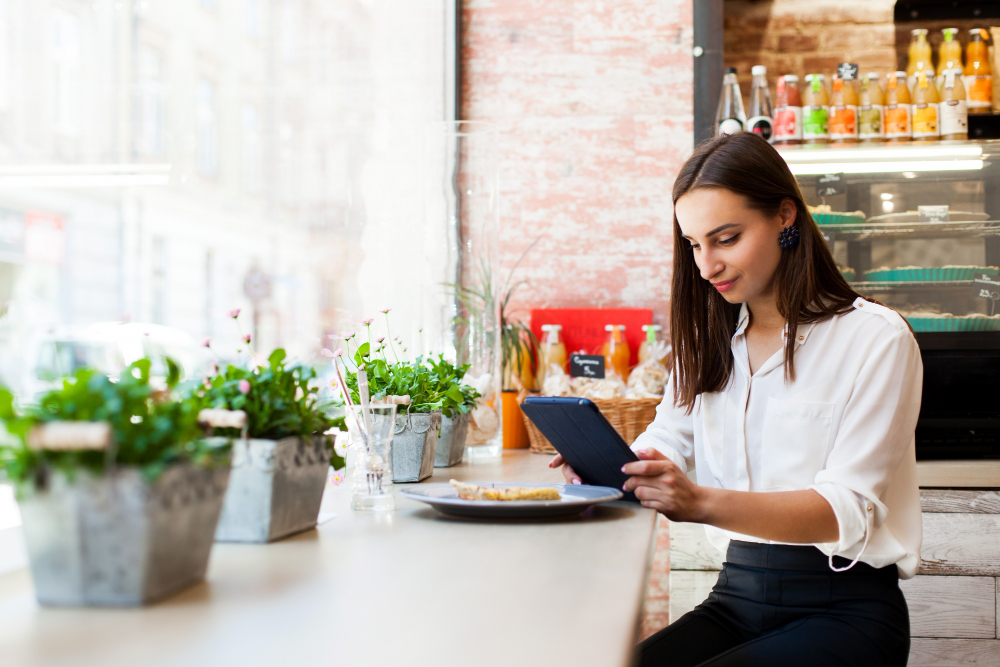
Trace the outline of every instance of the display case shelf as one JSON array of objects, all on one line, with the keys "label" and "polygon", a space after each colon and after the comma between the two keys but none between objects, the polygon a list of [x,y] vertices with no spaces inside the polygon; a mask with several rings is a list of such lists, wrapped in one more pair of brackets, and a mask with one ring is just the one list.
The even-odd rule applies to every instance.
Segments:
[{"label": "display case shelf", "polygon": [[956,280],[952,281],[854,281],[849,283],[852,287],[862,293],[886,293],[910,290],[926,290],[959,289],[970,290],[973,284],[972,280]]},{"label": "display case shelf", "polygon": [[964,237],[969,238],[1000,236],[1000,221],[993,220],[989,221],[884,223],[865,223],[820,226],[821,231],[828,240],[842,240],[859,241],[902,238],[911,239],[928,239]]}]

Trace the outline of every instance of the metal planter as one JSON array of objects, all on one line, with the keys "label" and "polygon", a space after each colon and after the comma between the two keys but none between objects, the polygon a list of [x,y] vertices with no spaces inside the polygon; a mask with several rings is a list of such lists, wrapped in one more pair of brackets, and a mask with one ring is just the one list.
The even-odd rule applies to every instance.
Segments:
[{"label": "metal planter", "polygon": [[396,425],[391,448],[391,461],[393,482],[418,482],[431,476],[434,466],[436,449],[442,416],[440,412],[408,414],[397,415]]},{"label": "metal planter", "polygon": [[90,606],[136,606],[156,601],[204,580],[229,473],[228,469],[205,470],[186,463],[167,468],[152,484],[136,468],[123,467],[99,476],[80,470],[71,481],[62,473],[53,473],[45,489],[28,491],[20,503],[24,531],[38,603],[43,605]]},{"label": "metal planter", "polygon": [[326,442],[328,436],[308,436],[269,440],[262,439],[236,440],[233,444],[232,471],[215,539],[222,542],[271,542],[315,527],[326,482],[330,458],[330,450]]},{"label": "metal planter", "polygon": [[460,463],[463,459],[471,414],[459,414],[452,418],[442,415],[440,434],[437,441],[434,467],[450,467]]}]

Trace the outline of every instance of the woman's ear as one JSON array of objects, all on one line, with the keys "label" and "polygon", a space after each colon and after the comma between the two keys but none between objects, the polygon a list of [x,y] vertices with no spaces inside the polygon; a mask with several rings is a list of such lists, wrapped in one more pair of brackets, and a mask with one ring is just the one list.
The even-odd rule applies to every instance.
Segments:
[{"label": "woman's ear", "polygon": [[779,217],[782,229],[796,223],[797,215],[797,208],[795,203],[791,198],[786,198],[781,203],[779,209]]}]

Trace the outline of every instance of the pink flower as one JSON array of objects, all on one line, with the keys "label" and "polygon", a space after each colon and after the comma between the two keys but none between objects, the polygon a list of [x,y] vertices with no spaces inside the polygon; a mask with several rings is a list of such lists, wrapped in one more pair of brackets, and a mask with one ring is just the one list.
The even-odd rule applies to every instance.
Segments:
[{"label": "pink flower", "polygon": [[380,344],[385,340],[385,337],[379,337],[376,342]]},{"label": "pink flower", "polygon": [[243,338],[244,342],[248,344],[251,342],[251,335],[249,334],[247,334],[243,336]]},{"label": "pink flower", "polygon": [[333,357],[333,352],[326,348],[321,349],[321,354],[326,357],[331,358]]},{"label": "pink flower", "polygon": [[212,375],[217,375],[219,370],[218,367],[217,363],[213,361],[213,362],[210,363],[209,369],[209,373]]},{"label": "pink flower", "polygon": [[332,353],[332,357],[335,358],[342,356],[344,352],[342,348],[338,348]]},{"label": "pink flower", "polygon": [[388,314],[391,310],[391,308],[388,308],[381,311],[384,314]]},{"label": "pink flower", "polygon": [[372,317],[363,321],[362,324],[367,327],[371,325],[373,321]]},{"label": "pink flower", "polygon": [[205,338],[202,342],[202,346],[206,348],[210,348],[211,344],[210,338]]},{"label": "pink flower", "polygon": [[238,317],[241,311],[241,309],[237,308],[229,311],[228,314],[229,317],[234,319]]},{"label": "pink flower", "polygon": [[340,471],[336,471],[330,475],[330,483],[334,486],[339,486],[344,480],[344,474]]},{"label": "pink flower", "polygon": [[244,379],[241,379],[238,384],[238,388],[240,392],[244,395],[249,393],[251,389],[251,386],[248,380]]}]

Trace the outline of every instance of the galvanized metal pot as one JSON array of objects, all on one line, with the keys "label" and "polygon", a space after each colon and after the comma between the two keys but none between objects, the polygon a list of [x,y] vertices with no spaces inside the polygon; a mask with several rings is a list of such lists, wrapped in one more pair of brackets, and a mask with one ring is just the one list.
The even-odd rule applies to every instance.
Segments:
[{"label": "galvanized metal pot", "polygon": [[204,580],[228,476],[229,469],[206,470],[187,464],[179,464],[169,468],[150,484],[137,468],[123,467],[99,476],[81,470],[70,479],[61,473],[52,473],[46,488],[29,490],[20,503],[24,531],[38,602],[43,605],[134,606],[153,602]]},{"label": "galvanized metal pot", "polygon": [[463,459],[471,414],[466,413],[450,417],[442,415],[440,434],[437,441],[434,467],[450,467],[460,463]]},{"label": "galvanized metal pot", "polygon": [[442,416],[440,412],[408,414],[398,414],[391,449],[391,459],[393,482],[418,482],[429,477],[433,471],[436,449]]},{"label": "galvanized metal pot", "polygon": [[327,436],[308,436],[269,440],[261,439],[237,440],[233,442],[232,470],[215,539],[224,542],[271,542],[315,527],[326,482],[330,458]]}]

